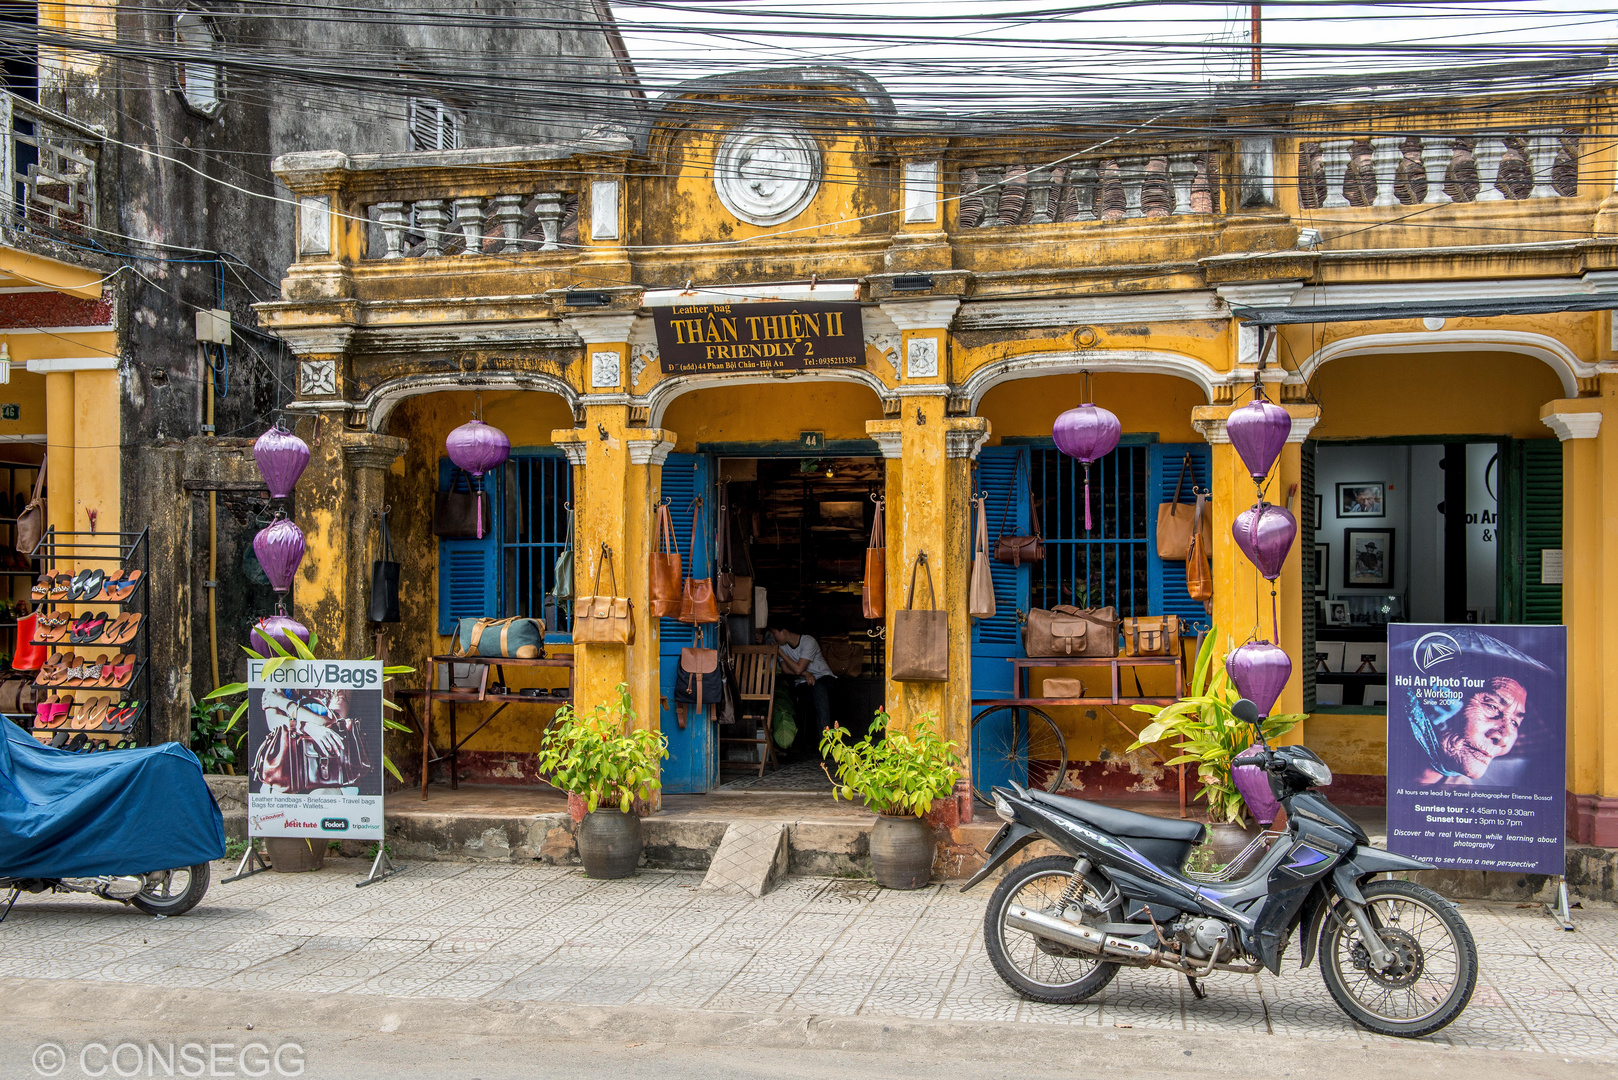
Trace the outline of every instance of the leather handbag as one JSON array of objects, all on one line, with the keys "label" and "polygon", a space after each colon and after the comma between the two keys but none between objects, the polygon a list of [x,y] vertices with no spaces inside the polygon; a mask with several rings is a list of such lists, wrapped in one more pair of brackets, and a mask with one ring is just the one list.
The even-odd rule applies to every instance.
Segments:
[{"label": "leather handbag", "polygon": [[679,665],[675,680],[674,696],[678,726],[683,730],[686,725],[685,705],[694,704],[699,711],[709,705],[722,703],[724,691],[724,673],[721,667],[718,648],[686,647],[681,649]]},{"label": "leather handbag", "polygon": [[1114,607],[1080,608],[1068,605],[1059,605],[1050,610],[1034,609],[1029,612],[1025,632],[1025,649],[1028,656],[1109,658],[1117,655],[1117,631],[1119,621]]},{"label": "leather handbag", "polygon": [[864,582],[862,588],[862,607],[863,617],[869,620],[883,619],[885,615],[885,584],[886,562],[885,537],[885,500],[877,499],[869,542],[865,554]]},{"label": "leather handbag", "polygon": [[271,730],[258,748],[251,765],[250,776],[265,785],[272,785],[293,794],[305,794],[319,788],[351,786],[372,768],[355,720],[345,718],[326,721],[326,725],[338,738],[337,748],[324,751],[313,738],[297,724],[279,726]]},{"label": "leather handbag", "polygon": [[980,496],[972,500],[975,510],[976,522],[969,588],[969,617],[976,619],[994,618],[996,612],[996,603],[991,569],[989,563],[986,516],[987,496]]},{"label": "leather handbag", "polygon": [[1157,509],[1157,526],[1156,541],[1158,554],[1161,559],[1178,561],[1186,559],[1189,551],[1196,507],[1180,502],[1187,474],[1192,464],[1192,457],[1188,452],[1184,456],[1172,501],[1160,504]]},{"label": "leather handbag", "polygon": [[1210,558],[1208,516],[1206,496],[1199,494],[1196,501],[1191,541],[1186,563],[1186,575],[1187,591],[1191,598],[1206,604],[1213,596],[1214,589]]},{"label": "leather handbag", "polygon": [[31,555],[38,547],[43,537],[46,523],[45,504],[42,496],[48,460],[48,453],[42,459],[31,498],[24,508],[18,512],[14,532],[16,549],[26,555]]},{"label": "leather handbag", "polygon": [[655,617],[679,617],[682,593],[682,560],[675,541],[672,521],[667,503],[660,503],[658,509],[658,533],[657,546],[651,557],[650,571],[651,577],[649,599],[650,612]]},{"label": "leather handbag", "polygon": [[373,562],[368,619],[373,622],[401,622],[399,599],[400,564],[394,560],[388,516],[388,512],[384,510],[380,515],[381,558]]},{"label": "leather handbag", "polygon": [[574,514],[570,504],[567,504],[567,532],[564,547],[557,557],[553,567],[553,587],[552,594],[558,602],[565,602],[573,598],[574,590]]},{"label": "leather handbag", "polygon": [[[591,595],[578,597],[574,602],[573,639],[575,643],[630,645],[634,642],[634,626],[631,600],[626,597],[617,597],[615,569],[611,547],[603,543],[596,570]],[[611,575],[611,591],[605,595],[600,594],[600,580],[603,563],[607,566]]]},{"label": "leather handbag", "polygon": [[42,644],[36,644],[38,612],[19,617],[16,626],[16,640],[17,644],[11,663],[12,669],[20,671],[37,671],[41,669],[47,657],[49,646]]},{"label": "leather handbag", "polygon": [[491,658],[524,659],[538,659],[544,656],[544,622],[523,616],[502,619],[482,618],[474,620],[470,629],[463,655]]},{"label": "leather handbag", "polygon": [[[719,612],[711,578],[685,577],[680,604],[679,621],[691,624],[715,623],[719,621]],[[700,496],[693,502],[691,550],[693,554],[692,563],[694,568],[698,531],[698,522],[704,502]]]},{"label": "leather handbag", "polygon": [[1042,698],[1082,698],[1084,694],[1084,688],[1081,680],[1074,678],[1063,678],[1054,677],[1042,679]]},{"label": "leather handbag", "polygon": [[[488,518],[482,511],[485,494],[472,486],[470,475],[463,470],[457,469],[451,478],[448,489],[436,493],[432,529],[435,536],[448,539],[459,538],[481,538],[481,523]],[[456,489],[464,477],[468,485],[465,492]]]},{"label": "leather handbag", "polygon": [[[913,565],[910,588],[905,609],[895,612],[893,619],[892,662],[891,678],[896,681],[941,682],[948,680],[948,637],[947,612],[938,608],[935,588],[926,554],[921,552]],[[917,611],[914,607],[917,571],[926,565],[930,608]]]},{"label": "leather handbag", "polygon": [[1004,536],[1013,499],[1009,494],[1003,511],[994,553],[995,560],[1017,566],[1041,562],[1045,556],[1044,538],[1037,511],[1033,509],[1031,477],[1024,472],[1026,464],[1019,460],[1018,479],[1023,481],[1029,493],[1031,514],[1032,536]]},{"label": "leather handbag", "polygon": [[1177,616],[1126,617],[1122,622],[1123,647],[1125,656],[1170,656],[1178,646],[1180,638],[1180,624]]}]

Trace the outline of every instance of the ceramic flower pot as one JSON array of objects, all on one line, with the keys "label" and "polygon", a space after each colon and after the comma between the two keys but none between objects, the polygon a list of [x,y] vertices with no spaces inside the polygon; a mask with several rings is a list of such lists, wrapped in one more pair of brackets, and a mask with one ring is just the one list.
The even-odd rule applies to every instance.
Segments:
[{"label": "ceramic flower pot", "polygon": [[634,874],[643,850],[642,824],[639,818],[616,809],[599,809],[586,815],[577,832],[577,841],[580,857],[588,877],[606,879],[623,878]]},{"label": "ceramic flower pot", "polygon": [[328,843],[322,838],[268,837],[263,840],[265,854],[272,870],[282,873],[298,873],[319,870],[323,865]]},{"label": "ceramic flower pot", "polygon": [[924,887],[930,878],[936,847],[932,827],[923,819],[908,815],[900,816],[881,815],[877,818],[870,837],[869,847],[873,873],[878,883],[887,888],[910,890]]}]

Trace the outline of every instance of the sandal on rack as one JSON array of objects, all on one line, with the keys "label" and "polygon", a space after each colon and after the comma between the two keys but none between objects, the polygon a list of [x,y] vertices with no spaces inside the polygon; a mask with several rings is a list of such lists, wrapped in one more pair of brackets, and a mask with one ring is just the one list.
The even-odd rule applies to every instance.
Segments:
[{"label": "sandal on rack", "polygon": [[30,600],[38,602],[46,601],[54,579],[48,572],[41,574],[37,583],[30,589]]},{"label": "sandal on rack", "polygon": [[54,577],[47,595],[48,601],[64,601],[68,599],[71,589],[72,577],[64,573]]},{"label": "sandal on rack", "polygon": [[107,575],[103,569],[96,568],[89,571],[77,599],[88,601],[94,601],[102,594]]},{"label": "sandal on rack", "polygon": [[62,641],[66,638],[72,617],[65,613],[52,613],[41,615],[36,619],[34,644],[52,644]]},{"label": "sandal on rack", "polygon": [[116,689],[121,689],[127,686],[132,678],[135,662],[134,654],[120,654],[109,664],[104,666],[102,670],[103,685]]},{"label": "sandal on rack", "polygon": [[58,687],[65,683],[76,661],[76,657],[72,654],[55,653],[51,655],[36,677],[35,684],[42,687]]},{"label": "sandal on rack", "polygon": [[137,635],[144,616],[138,612],[126,612],[110,622],[103,632],[103,639],[108,645],[120,646],[130,643]]},{"label": "sandal on rack", "polygon": [[81,661],[78,678],[67,685],[82,688],[91,688],[100,687],[103,682],[105,669],[109,666],[109,658],[103,654],[94,661]]},{"label": "sandal on rack", "polygon": [[74,624],[69,634],[69,641],[78,644],[92,644],[101,638],[108,621],[104,614],[88,614],[83,616]]},{"label": "sandal on rack", "polygon": [[135,569],[129,571],[113,586],[107,586],[106,593],[108,599],[119,601],[127,600],[132,594],[143,575],[143,571]]}]

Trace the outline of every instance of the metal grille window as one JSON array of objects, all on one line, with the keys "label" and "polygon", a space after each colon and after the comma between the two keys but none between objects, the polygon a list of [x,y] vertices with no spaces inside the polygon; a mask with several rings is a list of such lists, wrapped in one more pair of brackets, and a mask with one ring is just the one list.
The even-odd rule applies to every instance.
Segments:
[{"label": "metal grille window", "polygon": [[1147,445],[1125,445],[1090,466],[1091,529],[1085,529],[1083,465],[1052,448],[1035,448],[1031,455],[1034,514],[1043,526],[1046,542],[1046,559],[1032,569],[1031,607],[1048,609],[1060,604],[1084,607],[1116,606],[1120,616],[1149,615],[1149,555],[1155,500],[1149,494]]},{"label": "metal grille window", "polygon": [[544,619],[548,633],[571,633],[571,604],[554,602],[555,563],[567,544],[572,471],[567,459],[559,454],[513,456],[507,468],[506,486],[507,510],[503,547],[505,595],[504,615]]}]

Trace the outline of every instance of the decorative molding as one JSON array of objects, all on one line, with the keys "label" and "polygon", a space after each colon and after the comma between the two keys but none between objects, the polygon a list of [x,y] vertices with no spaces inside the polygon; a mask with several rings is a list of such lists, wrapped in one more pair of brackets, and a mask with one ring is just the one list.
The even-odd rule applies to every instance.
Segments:
[{"label": "decorative molding", "polygon": [[616,349],[590,351],[589,355],[590,363],[590,384],[592,389],[616,389],[622,383],[622,356]]},{"label": "decorative molding", "polygon": [[1224,419],[1211,419],[1193,418],[1192,423],[1193,427],[1200,433],[1209,444],[1226,444],[1230,442],[1226,429],[1226,423]]},{"label": "decorative molding", "polygon": [[642,307],[651,308],[668,306],[783,301],[853,302],[858,300],[861,286],[858,282],[818,283],[812,284],[756,284],[682,290],[648,290],[643,296]]},{"label": "decorative molding", "polygon": [[346,463],[353,468],[389,469],[395,460],[407,452],[409,444],[406,438],[370,433],[361,434],[349,433],[342,437],[342,450]]},{"label": "decorative molding", "polygon": [[330,255],[332,251],[331,238],[331,197],[327,195],[302,197],[299,201],[299,226],[298,255]]},{"label": "decorative molding", "polygon": [[[578,411],[580,397],[574,389],[558,376],[552,374],[482,371],[476,372],[404,376],[384,382],[372,390],[354,409],[365,416],[367,430],[377,432],[384,428],[391,413],[400,401],[423,394],[457,390],[503,388],[554,393],[563,398],[571,410]],[[305,409],[319,408],[316,402],[302,403]]]},{"label": "decorative molding", "polygon": [[1293,416],[1290,433],[1286,441],[1290,443],[1301,443],[1307,440],[1310,434],[1320,421],[1320,414],[1310,416]]},{"label": "decorative molding", "polygon": [[675,440],[668,437],[668,433],[659,430],[651,433],[650,437],[630,436],[625,439],[628,449],[630,463],[636,465],[649,465],[660,466],[664,464],[669,454],[676,446]]},{"label": "decorative molding", "polygon": [[961,305],[959,299],[951,297],[909,301],[887,300],[880,302],[880,309],[900,331],[920,331],[948,329],[955,314]]},{"label": "decorative molding", "polygon": [[818,368],[789,372],[790,383],[779,374],[752,372],[728,374],[695,374],[666,376],[653,385],[645,395],[634,398],[631,403],[649,409],[647,424],[660,427],[670,405],[681,396],[699,389],[752,384],[800,385],[807,382],[824,381],[854,382],[865,386],[881,399],[885,413],[896,407],[896,391],[886,385],[877,374],[867,368]]},{"label": "decorative molding", "polygon": [[632,343],[631,348],[630,373],[630,389],[637,383],[647,366],[660,361],[660,353],[656,344],[644,343]]},{"label": "decorative molding", "polygon": [[1552,412],[1541,416],[1542,422],[1554,432],[1560,441],[1583,439],[1593,439],[1598,435],[1603,417],[1602,412]]},{"label": "decorative molding", "polygon": [[902,458],[902,433],[896,430],[890,431],[872,431],[868,430],[868,436],[876,442],[883,458],[891,460]]},{"label": "decorative molding", "polygon": [[334,358],[302,360],[298,368],[298,394],[305,396],[328,396],[337,394],[337,362]]},{"label": "decorative molding", "polygon": [[572,332],[578,336],[586,346],[627,343],[633,330],[637,312],[615,310],[588,314],[570,313],[562,315],[562,320]]},{"label": "decorative molding", "polygon": [[1215,384],[1219,374],[1197,359],[1188,355],[1159,350],[1103,349],[1031,353],[982,366],[958,387],[958,395],[968,401],[971,411],[975,413],[987,391],[1005,382],[1057,374],[1075,374],[1081,371],[1165,374],[1185,379],[1199,386],[1208,402],[1213,400]]},{"label": "decorative molding", "polygon": [[935,337],[912,335],[906,343],[905,379],[933,379],[939,375],[939,343]]},{"label": "decorative molding", "polygon": [[620,235],[619,210],[619,183],[615,180],[591,181],[590,236],[591,240],[618,240]]},{"label": "decorative molding", "polygon": [[34,359],[26,361],[26,372],[38,374],[64,373],[86,371],[108,371],[117,370],[120,362],[118,357],[91,357]]},{"label": "decorative molding", "polygon": [[296,327],[273,327],[274,333],[287,342],[289,347],[297,356],[322,355],[340,355],[348,349],[356,330],[353,325],[342,326]]},{"label": "decorative molding", "polygon": [[588,444],[583,441],[563,441],[553,444],[559,448],[572,466],[581,467],[585,466],[588,448]]},{"label": "decorative molding", "polygon": [[1288,306],[1303,287],[1303,282],[1298,280],[1284,280],[1225,284],[1217,286],[1215,290],[1220,299],[1230,307],[1279,307]]},{"label": "decorative molding", "polygon": [[759,226],[775,225],[790,220],[804,210],[817,192],[822,172],[822,151],[813,136],[799,125],[777,121],[763,121],[732,129],[723,139],[714,162],[714,188],[724,206],[740,220]]},{"label": "decorative molding", "polygon": [[945,431],[946,458],[956,458],[975,459],[982,447],[988,440],[991,434],[988,426],[985,422],[981,429],[953,429]]},{"label": "decorative molding", "polygon": [[1484,329],[1457,330],[1446,329],[1437,331],[1419,331],[1360,335],[1334,341],[1304,359],[1287,382],[1307,385],[1321,365],[1341,357],[1369,353],[1414,354],[1466,351],[1516,353],[1540,360],[1557,372],[1563,385],[1566,398],[1578,397],[1578,379],[1592,377],[1598,373],[1598,366],[1582,360],[1562,342],[1546,335],[1519,331]]},{"label": "decorative molding", "polygon": [[995,300],[966,302],[959,313],[957,325],[960,330],[1005,330],[1097,325],[1229,319],[1230,313],[1212,289],[1182,292],[1161,292],[1038,300]]},{"label": "decorative molding", "polygon": [[904,212],[903,219],[905,223],[927,223],[936,222],[938,218],[939,181],[940,165],[938,161],[909,161],[903,165],[903,198]]}]

